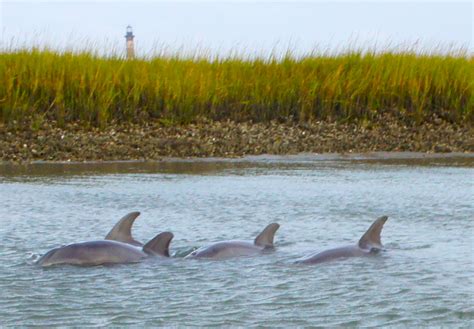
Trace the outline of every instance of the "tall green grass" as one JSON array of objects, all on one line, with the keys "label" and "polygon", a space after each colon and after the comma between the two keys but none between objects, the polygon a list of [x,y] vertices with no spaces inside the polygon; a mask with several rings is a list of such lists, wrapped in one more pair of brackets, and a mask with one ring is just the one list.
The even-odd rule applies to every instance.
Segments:
[{"label": "tall green grass", "polygon": [[5,50],[0,53],[0,120],[4,122],[54,119],[61,123],[79,121],[87,125],[105,126],[112,121],[138,121],[156,118],[172,123],[187,123],[201,118],[263,121],[290,118],[302,121],[316,119],[348,120],[371,119],[377,114],[389,111],[409,120],[419,122],[436,113],[454,121],[474,121],[474,57],[465,53],[441,54],[418,54],[410,51],[378,53],[368,52],[349,52],[337,55],[314,55],[296,58],[290,55],[282,58],[215,58],[166,56],[144,59],[126,60],[117,56],[102,57],[92,52],[57,52],[45,49]]}]

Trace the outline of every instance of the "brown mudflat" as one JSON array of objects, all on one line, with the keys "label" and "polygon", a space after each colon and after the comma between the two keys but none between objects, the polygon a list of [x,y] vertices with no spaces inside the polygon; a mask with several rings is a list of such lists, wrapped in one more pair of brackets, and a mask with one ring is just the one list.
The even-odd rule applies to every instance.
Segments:
[{"label": "brown mudflat", "polygon": [[88,127],[75,123],[66,124],[63,128],[54,122],[46,122],[34,130],[30,125],[0,126],[0,160],[6,162],[57,161],[102,161],[125,160],[156,160],[166,157],[239,157],[248,155],[271,154],[282,155],[304,153],[354,153],[377,152],[430,152],[437,153],[460,152],[474,152],[474,126],[470,123],[451,123],[435,117],[420,124],[409,124],[393,118],[384,117],[370,123],[344,123],[317,121],[307,123],[281,122],[274,121],[265,123],[237,122],[228,121],[224,122],[205,121],[200,123],[172,126],[166,126],[157,121],[138,124],[124,123],[110,125],[103,129]]}]

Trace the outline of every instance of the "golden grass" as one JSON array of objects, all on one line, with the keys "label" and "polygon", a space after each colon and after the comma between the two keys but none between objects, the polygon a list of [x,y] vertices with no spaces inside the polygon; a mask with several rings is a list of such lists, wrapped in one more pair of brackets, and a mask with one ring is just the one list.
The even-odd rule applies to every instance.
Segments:
[{"label": "golden grass", "polygon": [[283,58],[254,59],[226,58],[185,58],[181,56],[161,56],[148,59],[126,60],[117,56],[102,57],[92,52],[60,52],[43,49],[5,50],[0,53],[0,120],[7,124],[15,120],[33,122],[46,119],[54,119],[61,123],[79,121],[85,124],[104,126],[113,121],[137,121],[157,118],[172,124],[190,122],[200,118],[262,121],[291,118],[302,121],[316,119],[349,120],[371,120],[376,114],[388,111],[399,114],[403,118],[419,122],[436,112],[454,121],[472,121],[474,117],[474,57],[461,52],[449,54],[418,54],[410,51],[377,53],[369,52],[349,52],[337,55],[314,55],[296,58],[289,55]]}]

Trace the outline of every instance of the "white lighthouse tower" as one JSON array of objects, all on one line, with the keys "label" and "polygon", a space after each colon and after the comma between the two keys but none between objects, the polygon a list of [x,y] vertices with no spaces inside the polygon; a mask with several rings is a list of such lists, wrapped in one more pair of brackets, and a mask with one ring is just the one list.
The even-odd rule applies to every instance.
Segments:
[{"label": "white lighthouse tower", "polygon": [[127,59],[132,59],[135,57],[134,44],[134,38],[135,36],[133,34],[132,28],[129,24],[126,29],[126,33],[125,37],[126,39],[126,43]]}]

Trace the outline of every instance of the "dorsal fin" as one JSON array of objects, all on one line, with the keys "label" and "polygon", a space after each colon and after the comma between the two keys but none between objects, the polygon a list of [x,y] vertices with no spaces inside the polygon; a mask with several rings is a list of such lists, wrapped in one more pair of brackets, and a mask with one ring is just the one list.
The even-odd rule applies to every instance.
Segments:
[{"label": "dorsal fin", "polygon": [[360,239],[358,244],[360,248],[365,249],[373,249],[371,248],[382,249],[383,247],[380,236],[384,225],[388,218],[387,216],[382,216],[374,221],[373,223],[363,236]]},{"label": "dorsal fin", "polygon": [[172,239],[174,235],[170,232],[162,232],[156,236],[151,240],[144,245],[143,247],[143,251],[149,254],[155,255],[159,255],[169,257],[169,246]]},{"label": "dorsal fin", "polygon": [[133,238],[131,233],[131,229],[133,224],[135,220],[140,214],[140,212],[131,212],[120,219],[106,236],[105,239],[108,240],[113,240],[130,244],[138,246],[142,246],[143,244]]},{"label": "dorsal fin", "polygon": [[271,223],[255,238],[254,243],[255,245],[263,247],[273,247],[273,244],[274,236],[280,225],[276,223]]}]

